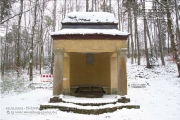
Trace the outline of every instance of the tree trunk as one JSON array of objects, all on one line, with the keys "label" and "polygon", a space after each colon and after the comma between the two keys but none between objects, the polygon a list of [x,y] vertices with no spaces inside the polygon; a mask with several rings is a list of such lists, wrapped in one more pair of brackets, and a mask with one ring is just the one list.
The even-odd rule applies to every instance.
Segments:
[{"label": "tree trunk", "polygon": [[147,68],[151,68],[151,67],[149,59],[148,50],[147,44],[146,31],[147,33],[146,27],[147,29],[146,25],[147,21],[146,23],[146,18],[145,14],[146,16],[145,11],[145,0],[144,3],[143,7],[144,13],[144,35],[145,49],[146,62],[146,66]]},{"label": "tree trunk", "polygon": [[[56,8],[57,0],[54,0],[54,4],[53,17],[53,22],[54,20],[53,25],[53,31],[55,31],[56,27]],[[51,47],[52,45],[51,49],[52,51],[51,52],[52,56],[51,61],[51,74],[53,74],[54,60],[53,46],[53,39],[51,43],[50,41]]]},{"label": "tree trunk", "polygon": [[86,12],[88,12],[89,8],[89,0],[86,0]]},{"label": "tree trunk", "polygon": [[[7,37],[8,29],[9,29],[7,25],[6,27],[6,32],[5,36],[4,40],[5,38],[4,45],[4,53],[2,50],[1,53],[2,53],[1,56],[3,59],[1,59],[1,61],[2,67],[1,65],[2,69],[1,67],[2,72],[1,70],[2,76],[4,76],[6,68],[6,62],[5,64],[6,60],[6,54],[8,54],[7,51]],[[8,22],[7,23],[8,25]],[[1,38],[1,37],[0,36],[0,38]],[[1,42],[2,42],[2,41],[1,40]]]},{"label": "tree trunk", "polygon": [[[138,65],[140,65],[140,49],[139,45],[140,47],[139,43],[139,39],[138,30],[137,17],[136,7],[133,7],[134,21],[135,33],[135,37],[137,45],[137,53],[138,61]],[[133,4],[136,5],[137,5],[136,0],[133,0]],[[136,52],[136,51],[135,50],[135,52]]]},{"label": "tree trunk", "polygon": [[171,51],[170,48],[170,38],[169,29],[168,32],[168,53],[169,55]]},{"label": "tree trunk", "polygon": [[111,5],[111,0],[109,0],[109,9],[110,9],[109,11],[111,14],[112,10],[111,12],[112,3]]},{"label": "tree trunk", "polygon": [[[130,26],[129,24],[131,36],[131,64],[134,64],[134,44],[133,35],[132,28],[133,30],[132,25],[132,17],[130,16],[132,16],[131,12],[131,8],[128,8],[129,13],[128,11],[129,16],[128,14],[130,21],[129,19]],[[129,4],[131,4],[130,2]]]},{"label": "tree trunk", "polygon": [[[156,24],[154,27],[154,42],[153,40],[154,44],[153,42],[155,51],[156,57],[157,60],[158,58],[158,54],[156,42],[155,40],[157,39],[157,33]],[[154,23],[155,25],[155,21],[154,19]]]},{"label": "tree trunk", "polygon": [[43,3],[41,13],[41,19],[40,32],[40,45],[39,49],[40,47],[39,54],[39,66],[40,74],[42,74],[42,71],[41,71],[43,63],[43,27],[44,15],[44,11],[45,5],[44,0],[43,1]]},{"label": "tree trunk", "polygon": [[165,0],[166,4],[167,19],[168,28],[170,36],[171,44],[171,46],[175,60],[177,65],[178,71],[178,75],[180,78],[180,60],[178,54],[178,50],[174,39],[175,39],[173,31],[172,19],[171,18],[171,13],[169,9],[169,4],[168,0]]},{"label": "tree trunk", "polygon": [[[128,36],[127,43],[127,51],[128,49],[127,57],[130,58],[130,38]],[[128,32],[130,31],[130,19],[128,19]],[[129,18],[130,14],[128,14],[128,18]]]},{"label": "tree trunk", "polygon": [[[65,18],[67,10],[66,6],[67,4],[67,0],[65,0],[64,3],[64,13],[63,11],[64,15],[63,13],[63,18]],[[54,2],[54,7],[56,7],[55,3]],[[56,1],[57,0],[53,1],[56,2]],[[55,8],[54,9],[55,11]]]},{"label": "tree trunk", "polygon": [[158,31],[159,35],[158,33],[159,43],[160,50],[161,56],[160,54],[161,58],[162,65],[165,65],[164,54],[162,43],[161,36],[161,32],[160,21],[161,20],[157,19],[157,23]]},{"label": "tree trunk", "polygon": [[106,2],[107,1],[103,0],[103,12],[107,11],[106,10],[106,5],[105,7],[106,3]]},{"label": "tree trunk", "polygon": [[178,18],[180,17],[179,14],[177,3],[177,0],[175,0],[175,6],[176,20],[176,34],[177,32],[176,36],[176,40],[178,44],[179,48],[180,51],[180,33],[179,22]]},{"label": "tree trunk", "polygon": [[152,44],[150,35],[149,28],[147,21],[146,19],[145,22],[146,22],[145,25],[146,23],[147,36],[149,39],[150,48],[152,48]]},{"label": "tree trunk", "polygon": [[[1,60],[0,63],[1,61],[1,67],[0,65],[1,69],[1,74],[3,78],[4,74],[4,60],[3,51],[1,50],[0,54],[1,52],[0,56]],[[2,41],[3,41],[1,36],[0,38],[0,42],[2,46]]]},{"label": "tree trunk", "polygon": [[118,27],[120,31],[121,31],[120,23],[121,25],[120,18],[120,5],[119,0],[117,0],[118,8],[118,17],[119,25],[118,23],[119,26]]},{"label": "tree trunk", "polygon": [[94,12],[94,0],[92,0],[92,6],[91,11]]},{"label": "tree trunk", "polygon": [[37,20],[36,22],[37,17],[36,12],[37,14],[37,10],[38,0],[35,1],[34,16],[34,21],[33,24],[32,29],[31,33],[32,31],[31,40],[30,54],[29,67],[29,78],[31,82],[33,79],[33,56],[34,44],[34,40],[35,28],[36,24]]},{"label": "tree trunk", "polygon": [[20,15],[19,13],[18,24],[18,28],[17,41],[17,51],[16,49],[17,53],[16,64],[16,66],[17,77],[20,77],[20,43],[21,35],[20,37],[21,31],[21,21],[23,10],[23,0],[20,0],[20,13],[19,11]]},{"label": "tree trunk", "polygon": [[[160,49],[159,47],[160,53],[160,54],[162,65],[165,65],[164,54],[162,42],[163,38],[161,37],[163,30],[164,29],[160,26],[162,26],[161,23],[162,23],[161,19],[157,19],[156,21],[158,32],[156,32],[158,36],[159,41],[159,45]],[[158,5],[155,3],[155,6],[156,10],[155,8],[156,16],[163,17],[163,16],[158,13],[160,13],[159,9],[161,8],[156,6]]]}]

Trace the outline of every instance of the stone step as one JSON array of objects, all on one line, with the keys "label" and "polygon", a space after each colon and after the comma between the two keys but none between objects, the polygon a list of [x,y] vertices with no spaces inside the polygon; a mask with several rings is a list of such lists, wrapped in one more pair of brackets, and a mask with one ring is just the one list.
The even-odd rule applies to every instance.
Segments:
[{"label": "stone step", "polygon": [[[110,104],[116,104],[118,102],[111,102],[107,103],[72,103],[76,105],[87,106],[100,106]],[[71,103],[73,102],[68,102],[62,101],[65,103]]]},{"label": "stone step", "polygon": [[61,95],[59,96],[50,98],[50,102],[49,103],[45,103],[40,105],[40,110],[49,109],[57,109],[61,110],[61,111],[78,113],[83,114],[100,114],[104,113],[113,112],[119,109],[127,108],[128,109],[132,109],[132,108],[136,109],[140,109],[140,106],[135,104],[136,103],[131,102],[129,98],[125,96],[113,95],[105,95],[101,98],[89,98],[81,97],[81,98],[73,96],[65,95]]},{"label": "stone step", "polygon": [[95,102],[91,103],[90,101],[88,102],[89,99],[87,99],[87,102],[82,102],[79,98],[79,102],[74,102],[62,99],[58,97],[52,97],[54,98],[50,98],[50,102],[48,103],[57,103],[57,104],[61,102],[62,103],[68,103],[76,105],[85,106],[100,106],[110,104],[116,104],[118,101],[118,99],[114,101],[102,102],[97,103],[99,102]]},{"label": "stone step", "polygon": [[78,103],[72,103],[60,102],[58,103],[51,103],[41,104],[40,106],[40,110],[51,109],[59,109],[61,111],[77,113],[82,114],[92,114],[96,115],[106,113],[110,113],[116,111],[116,110],[125,108],[130,109],[140,109],[140,107],[141,106],[130,103],[123,103],[115,102],[114,104],[110,103],[104,103],[104,105],[95,106],[94,104],[86,104],[86,106]]}]

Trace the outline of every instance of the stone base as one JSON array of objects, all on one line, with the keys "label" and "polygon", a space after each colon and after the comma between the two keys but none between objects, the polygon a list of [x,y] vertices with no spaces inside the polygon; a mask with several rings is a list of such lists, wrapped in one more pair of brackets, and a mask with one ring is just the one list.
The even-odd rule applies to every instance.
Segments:
[{"label": "stone base", "polygon": [[122,97],[118,99],[118,102],[122,103],[126,103],[130,102],[130,98]]},{"label": "stone base", "polygon": [[42,104],[44,105],[40,105],[40,110],[53,109],[59,109],[60,111],[69,112],[77,113],[82,114],[90,114],[97,115],[105,113],[111,113],[116,111],[117,110],[125,108],[128,109],[140,109],[140,106],[138,105],[123,105],[111,107],[104,108],[92,109],[85,109],[86,107],[85,105],[84,108],[78,108],[70,107],[63,105],[65,106],[59,106],[58,104],[56,105],[52,105],[46,104],[48,105]]},{"label": "stone base", "polygon": [[58,97],[54,97],[49,99],[51,100],[48,102],[52,103],[55,103],[62,102],[62,99]]},{"label": "stone base", "polygon": [[[50,102],[49,103],[45,103],[40,105],[40,110],[51,109],[59,109],[61,111],[77,113],[84,114],[94,114],[96,115],[106,113],[110,113],[116,111],[116,110],[125,108],[128,109],[140,109],[140,105],[136,105],[136,104],[130,102],[130,98],[127,98],[127,96],[121,96],[111,97],[116,100],[114,102],[114,100],[107,102],[103,102],[104,101],[103,99],[107,99],[105,98],[97,98],[97,100],[98,102],[94,101],[90,103],[88,100],[92,98],[84,98],[84,97],[81,99],[82,98],[76,97],[72,99],[75,99],[75,102],[71,100],[69,101],[66,99],[65,101],[66,96],[55,96],[57,97],[50,98]],[[88,102],[84,102],[82,99],[87,99],[87,101]],[[92,109],[87,109],[87,107],[91,108]],[[102,101],[102,102],[99,102],[101,99],[102,99]],[[80,101],[82,100],[83,102]],[[94,100],[96,100],[95,98]],[[78,99],[78,103],[77,101]],[[109,107],[110,106],[112,107]]]}]

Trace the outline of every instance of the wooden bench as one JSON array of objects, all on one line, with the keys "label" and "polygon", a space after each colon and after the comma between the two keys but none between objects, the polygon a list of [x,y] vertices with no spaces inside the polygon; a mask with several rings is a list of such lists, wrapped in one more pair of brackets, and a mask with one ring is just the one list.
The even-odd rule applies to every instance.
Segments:
[{"label": "wooden bench", "polygon": [[96,86],[80,86],[82,87],[78,87],[75,92],[76,97],[86,97],[91,98],[102,97],[105,93],[104,89],[102,87]]}]

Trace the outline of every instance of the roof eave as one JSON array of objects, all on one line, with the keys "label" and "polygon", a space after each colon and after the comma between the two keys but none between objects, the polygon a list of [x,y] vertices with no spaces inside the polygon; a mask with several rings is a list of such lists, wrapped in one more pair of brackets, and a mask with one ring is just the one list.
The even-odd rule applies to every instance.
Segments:
[{"label": "roof eave", "polygon": [[127,40],[127,39],[130,34],[126,35],[117,35],[101,34],[60,34],[56,35],[51,35],[54,41],[55,40]]}]

